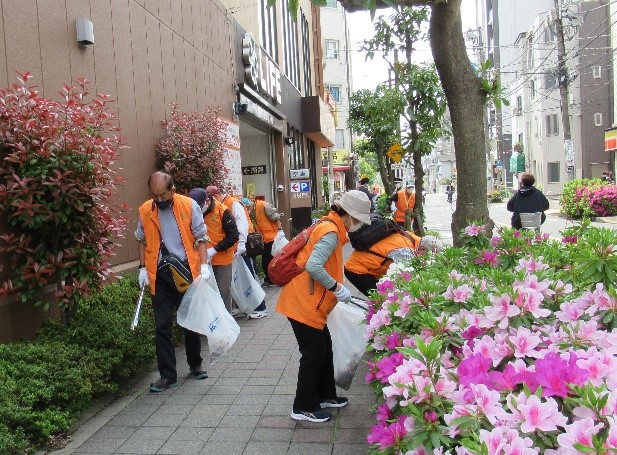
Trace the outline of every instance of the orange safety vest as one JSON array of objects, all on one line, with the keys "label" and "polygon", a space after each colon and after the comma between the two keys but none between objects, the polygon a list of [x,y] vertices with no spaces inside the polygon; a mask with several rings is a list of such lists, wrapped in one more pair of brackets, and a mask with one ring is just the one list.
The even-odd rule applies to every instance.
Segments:
[{"label": "orange safety vest", "polygon": [[228,195],[226,195],[221,203],[227,207],[233,215],[232,205],[233,207],[234,202],[239,202],[237,199],[232,196]]},{"label": "orange safety vest", "polygon": [[265,209],[266,205],[266,202],[261,200],[255,200],[255,207],[254,211],[255,221],[255,227],[261,234],[265,243],[273,242],[278,232],[278,224],[274,221],[272,221],[267,217]]},{"label": "orange safety vest", "polygon": [[249,213],[248,207],[243,204],[243,206],[246,216],[248,223],[248,232],[249,234],[254,233],[255,230],[254,227],[252,220]]},{"label": "orange safety vest", "polygon": [[[145,265],[149,278],[151,295],[154,295],[157,268],[161,241],[160,231],[161,227],[158,217],[158,209],[152,200],[148,200],[139,207],[139,215],[144,228],[145,240]],[[192,207],[193,201],[191,198],[174,193],[173,197],[172,209],[178,226],[193,278],[196,278],[200,272],[200,257],[198,252],[195,248],[195,244],[196,240],[193,234],[191,225],[192,217]]]},{"label": "orange safety vest", "polygon": [[386,257],[393,250],[403,248],[408,248],[416,250],[420,242],[421,238],[412,233],[408,232],[413,241],[399,233],[394,233],[383,239],[377,242],[369,249],[377,254],[374,254],[368,251],[360,251],[354,250],[345,263],[345,269],[360,275],[369,274],[379,279],[384,276],[392,260]]},{"label": "orange safety vest", "polygon": [[[337,303],[336,296],[311,277],[308,272],[304,271],[283,286],[278,302],[275,310],[287,317],[320,330],[326,325],[328,315]],[[307,243],[298,253],[296,262],[301,268],[305,266],[317,242],[325,235],[330,232],[335,232],[338,236],[338,244],[335,250],[324,264],[324,269],[340,284],[343,280],[343,263],[342,250],[343,246],[348,240],[346,231],[340,216],[331,211],[327,216],[321,218],[333,221],[320,223],[312,232]]]},{"label": "orange safety vest", "polygon": [[[204,221],[206,225],[209,239],[207,243],[208,248],[215,246],[225,238],[226,234],[223,228],[222,222],[224,212],[228,210],[223,204],[214,199],[214,208],[204,215]],[[212,265],[229,265],[232,263],[235,250],[235,245],[226,250],[217,252],[212,259]]]},{"label": "orange safety vest", "polygon": [[394,215],[395,221],[399,223],[405,223],[405,213],[407,209],[414,209],[415,205],[415,193],[408,195],[405,189],[397,191],[396,211]]}]

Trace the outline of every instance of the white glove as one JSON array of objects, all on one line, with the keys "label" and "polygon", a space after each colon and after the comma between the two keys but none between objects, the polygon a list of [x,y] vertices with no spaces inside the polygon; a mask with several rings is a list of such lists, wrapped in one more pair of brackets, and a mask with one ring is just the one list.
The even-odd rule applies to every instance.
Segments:
[{"label": "white glove", "polygon": [[281,228],[277,233],[275,237],[275,239],[281,238],[285,237],[285,234],[283,230]]},{"label": "white glove", "polygon": [[392,212],[396,212],[397,208],[396,210],[396,203],[394,202],[392,202],[390,207],[391,211]]},{"label": "white glove", "polygon": [[350,302],[351,298],[351,293],[344,285],[340,284],[340,290],[333,292],[336,297],[338,301],[347,303]]},{"label": "white glove", "polygon": [[149,277],[146,269],[145,267],[140,269],[139,270],[139,274],[138,279],[139,287],[141,288],[148,284],[149,287]]},{"label": "white glove", "polygon": [[208,261],[209,262],[211,262],[212,258],[217,254],[217,252],[214,247],[211,247],[207,249]]},{"label": "white glove", "polygon": [[246,248],[245,243],[239,243],[238,246],[236,253],[239,257],[240,256],[246,252]]},{"label": "white glove", "polygon": [[209,268],[207,264],[201,264],[200,269],[200,276],[206,281],[210,279],[211,275]]}]

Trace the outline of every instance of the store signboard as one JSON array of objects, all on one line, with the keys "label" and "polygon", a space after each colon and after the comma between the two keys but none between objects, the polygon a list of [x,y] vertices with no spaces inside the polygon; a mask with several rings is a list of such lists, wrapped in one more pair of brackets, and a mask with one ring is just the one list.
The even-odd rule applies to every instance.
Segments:
[{"label": "store signboard", "polygon": [[220,119],[225,125],[222,134],[224,153],[223,161],[225,166],[229,171],[227,180],[230,184],[230,193],[234,195],[242,195],[242,171],[241,164],[240,143],[239,124],[226,119],[222,118]]}]

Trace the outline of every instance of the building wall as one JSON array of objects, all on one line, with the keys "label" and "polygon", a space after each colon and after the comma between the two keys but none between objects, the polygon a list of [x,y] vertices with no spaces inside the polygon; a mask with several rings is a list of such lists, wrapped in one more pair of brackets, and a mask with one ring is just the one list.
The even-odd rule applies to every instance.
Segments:
[{"label": "building wall", "polygon": [[[62,86],[84,76],[92,82],[91,92],[109,94],[114,101],[122,136],[129,148],[122,151],[117,165],[126,182],[119,188],[119,201],[128,204],[127,217],[129,221],[126,238],[121,241],[113,263],[122,266],[136,265],[137,255],[133,232],[136,226],[138,206],[149,197],[147,178],[155,169],[155,145],[162,133],[160,124],[175,102],[181,111],[199,111],[208,106],[220,106],[224,117],[231,118],[234,93],[235,72],[231,18],[219,1],[179,0],[100,0],[59,2],[55,0],[2,0],[0,5],[0,85],[5,86],[14,80],[18,72],[30,71],[44,96],[56,99]],[[5,302],[0,304],[0,342],[15,336],[11,327],[20,327],[20,335],[28,336],[38,324]],[[75,20],[80,17],[89,18],[93,21],[95,43],[83,50],[77,46]]]}]

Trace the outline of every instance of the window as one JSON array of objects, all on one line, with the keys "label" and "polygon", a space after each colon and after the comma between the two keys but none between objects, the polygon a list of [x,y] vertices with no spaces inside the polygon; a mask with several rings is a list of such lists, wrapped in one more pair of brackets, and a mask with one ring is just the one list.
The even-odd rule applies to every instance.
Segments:
[{"label": "window", "polygon": [[593,69],[593,78],[601,78],[601,66],[594,66]]},{"label": "window", "polygon": [[300,55],[298,45],[298,22],[293,20],[289,12],[289,0],[283,0],[282,5],[283,10],[282,13],[283,18],[282,22],[283,30],[284,62],[285,74],[293,85],[298,89],[300,86],[300,78],[299,57]]},{"label": "window", "polygon": [[602,113],[595,113],[594,116],[594,124],[597,128],[598,127],[603,125],[603,117]]},{"label": "window", "polygon": [[331,8],[336,8],[337,6],[337,0],[326,0],[326,5],[324,6]]},{"label": "window", "polygon": [[549,183],[556,183],[560,182],[560,163],[558,162],[548,162],[547,164],[548,178]]},{"label": "window", "polygon": [[555,34],[552,27],[550,26],[549,26],[545,28],[544,33],[544,42],[554,42],[556,38]]},{"label": "window", "polygon": [[301,31],[302,35],[303,71],[304,96],[312,96],[312,81],[311,58],[311,50],[309,38],[310,34],[308,21],[303,11],[301,9]]},{"label": "window", "polygon": [[531,79],[530,82],[530,95],[533,100],[536,96],[536,90],[535,79]]},{"label": "window", "polygon": [[335,148],[338,149],[344,149],[345,147],[345,137],[344,139],[345,134],[345,130],[343,129],[336,129],[335,134]]},{"label": "window", "polygon": [[261,43],[264,50],[271,56],[274,61],[278,63],[277,29],[276,7],[274,6],[269,8],[267,5],[267,0],[260,0],[261,30]]},{"label": "window", "polygon": [[555,136],[559,134],[559,129],[558,118],[557,114],[549,114],[545,116],[546,124],[546,136]]},{"label": "window", "polygon": [[339,41],[337,40],[330,40],[326,39],[325,42],[326,54],[326,58],[329,59],[339,59]]},{"label": "window", "polygon": [[341,101],[341,86],[339,85],[327,85],[326,83],[326,87],[329,92],[334,100],[338,103],[342,102]]},{"label": "window", "polygon": [[545,75],[545,89],[548,90],[555,88],[557,85],[557,78],[556,74],[552,73],[549,73]]}]

